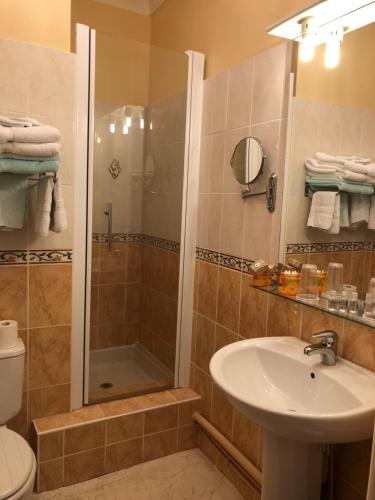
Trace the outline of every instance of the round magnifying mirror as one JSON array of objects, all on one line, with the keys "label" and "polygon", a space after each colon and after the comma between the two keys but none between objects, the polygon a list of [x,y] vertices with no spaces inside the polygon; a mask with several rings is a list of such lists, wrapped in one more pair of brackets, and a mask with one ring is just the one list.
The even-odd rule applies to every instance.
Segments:
[{"label": "round magnifying mirror", "polygon": [[262,145],[259,140],[253,137],[246,137],[238,143],[233,153],[230,163],[235,177],[238,182],[243,185],[247,185],[254,182],[262,172],[264,164],[264,160],[266,157]]}]

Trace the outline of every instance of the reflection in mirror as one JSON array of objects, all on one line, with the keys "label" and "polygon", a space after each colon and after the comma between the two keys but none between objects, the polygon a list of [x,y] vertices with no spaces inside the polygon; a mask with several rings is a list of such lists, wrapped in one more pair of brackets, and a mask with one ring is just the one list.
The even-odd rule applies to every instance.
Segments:
[{"label": "reflection in mirror", "polygon": [[246,137],[238,143],[234,151],[230,162],[236,179],[239,183],[246,186],[254,182],[262,173],[265,156],[262,145],[259,140],[253,137]]},{"label": "reflection in mirror", "polygon": [[[345,318],[375,327],[375,231],[375,68],[371,61],[375,37],[375,24],[371,24],[345,35],[342,47],[342,58],[337,68],[327,69],[324,64],[324,46],[316,47],[314,61],[302,62],[296,58],[294,95],[291,104],[289,145],[287,144],[289,160],[286,169],[283,211],[278,274],[268,291],[282,295],[292,300],[298,300],[301,290],[302,267],[307,264],[316,266],[309,285],[319,298],[307,304]],[[268,284],[272,284],[270,274]]]}]

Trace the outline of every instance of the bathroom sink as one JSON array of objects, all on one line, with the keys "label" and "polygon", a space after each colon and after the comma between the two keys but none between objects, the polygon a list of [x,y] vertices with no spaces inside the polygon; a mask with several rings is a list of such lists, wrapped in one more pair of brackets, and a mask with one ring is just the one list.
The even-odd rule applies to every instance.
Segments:
[{"label": "bathroom sink", "polygon": [[335,443],[361,440],[372,436],[375,412],[375,374],[354,364],[339,358],[335,366],[325,366],[321,364],[319,356],[309,357],[302,352],[307,343],[292,337],[270,337],[246,340],[231,344],[216,352],[210,362],[210,372],[215,382],[225,393],[234,406],[243,414],[272,432],[289,439],[312,443]]}]

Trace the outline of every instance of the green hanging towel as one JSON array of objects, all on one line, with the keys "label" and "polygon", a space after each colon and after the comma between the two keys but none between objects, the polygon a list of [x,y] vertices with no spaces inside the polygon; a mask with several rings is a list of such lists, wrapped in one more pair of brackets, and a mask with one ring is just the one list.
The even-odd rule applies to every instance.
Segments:
[{"label": "green hanging towel", "polygon": [[28,186],[28,175],[21,175],[2,173],[0,176],[0,230],[6,231],[13,230],[22,229],[24,222],[27,202]]}]

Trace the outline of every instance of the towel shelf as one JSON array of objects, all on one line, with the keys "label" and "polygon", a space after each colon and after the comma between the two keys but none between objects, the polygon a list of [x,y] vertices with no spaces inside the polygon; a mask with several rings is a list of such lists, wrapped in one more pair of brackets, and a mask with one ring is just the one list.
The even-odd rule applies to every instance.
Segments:
[{"label": "towel shelf", "polygon": [[350,194],[364,194],[370,196],[374,195],[374,187],[373,189],[371,185],[367,186],[372,188],[371,192],[366,192],[364,193],[359,191],[355,191],[347,189],[342,189],[336,185],[332,184],[333,185],[320,185],[316,184],[312,185],[311,186],[309,182],[305,181],[305,186],[304,193],[305,197],[313,198],[312,197],[312,195],[317,191],[335,191],[339,193],[342,192]]}]

